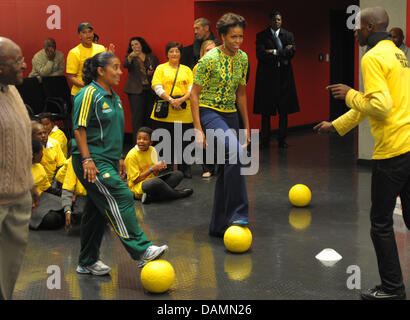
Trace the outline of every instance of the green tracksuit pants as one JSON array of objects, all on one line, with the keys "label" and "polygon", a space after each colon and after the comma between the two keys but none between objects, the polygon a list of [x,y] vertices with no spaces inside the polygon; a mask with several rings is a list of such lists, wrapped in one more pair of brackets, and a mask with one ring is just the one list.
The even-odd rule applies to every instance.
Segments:
[{"label": "green tracksuit pants", "polygon": [[94,184],[84,180],[84,173],[80,155],[73,155],[72,161],[74,170],[78,178],[85,188],[87,192],[87,202],[82,216],[80,233],[81,243],[81,249],[79,259],[79,265],[84,267],[91,265],[99,260],[99,251],[106,223],[108,221],[111,225],[127,251],[134,260],[139,260],[147,248],[152,244],[139,226],[134,206],[133,194],[119,176],[119,162],[92,157],[99,172],[97,179]]}]

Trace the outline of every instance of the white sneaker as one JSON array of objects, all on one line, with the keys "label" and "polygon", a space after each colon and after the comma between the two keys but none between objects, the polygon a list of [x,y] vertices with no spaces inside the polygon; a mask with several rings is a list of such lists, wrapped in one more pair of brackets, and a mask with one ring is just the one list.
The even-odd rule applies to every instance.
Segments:
[{"label": "white sneaker", "polygon": [[94,275],[99,275],[99,276],[108,274],[111,270],[111,268],[103,263],[101,260],[99,260],[92,265],[86,267],[78,266],[76,270],[78,272],[76,273],[84,274],[88,274],[90,273]]},{"label": "white sneaker", "polygon": [[159,247],[154,245],[150,245],[146,250],[138,265],[138,268],[142,268],[147,262],[158,259],[164,255],[168,250],[168,246],[164,245]]}]

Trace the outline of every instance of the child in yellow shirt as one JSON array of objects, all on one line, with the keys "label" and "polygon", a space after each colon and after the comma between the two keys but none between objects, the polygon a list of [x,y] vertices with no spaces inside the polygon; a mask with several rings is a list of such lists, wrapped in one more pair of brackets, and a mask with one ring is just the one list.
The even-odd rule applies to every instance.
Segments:
[{"label": "child in yellow shirt", "polygon": [[40,163],[43,156],[43,147],[41,143],[38,139],[33,138],[32,141],[33,156],[32,169],[33,178],[36,189],[40,196],[40,202],[38,207],[35,212],[31,215],[29,225],[30,229],[39,230],[51,230],[61,228],[64,222],[60,195],[57,195],[58,191],[54,190],[51,186],[44,168]]},{"label": "child in yellow shirt", "polygon": [[135,198],[140,199],[145,204],[154,201],[159,201],[177,199],[189,196],[193,193],[193,189],[187,189],[177,190],[176,187],[183,178],[183,173],[179,171],[164,172],[167,167],[164,161],[158,161],[158,157],[157,152],[152,145],[151,137],[152,129],[145,127],[141,127],[137,133],[137,143],[135,147],[129,151],[125,159],[125,165],[127,173],[127,180],[129,188],[134,194]]},{"label": "child in yellow shirt", "polygon": [[64,166],[59,169],[56,175],[56,180],[62,183],[62,205],[64,209],[65,217],[65,225],[68,231],[71,227],[71,223],[76,224],[80,221],[80,218],[85,206],[86,202],[87,193],[85,189],[75,174],[72,163],[72,156],[66,162]]},{"label": "child in yellow shirt", "polygon": [[67,139],[65,133],[56,126],[54,122],[53,117],[51,113],[47,112],[48,113],[43,113],[39,115],[41,123],[45,128],[48,134],[49,138],[56,140],[59,144],[65,157],[67,158]]},{"label": "child in yellow shirt", "polygon": [[38,139],[32,139],[33,158],[32,165],[31,169],[34,181],[34,184],[40,197],[44,191],[48,190],[51,186],[46,173],[43,167],[40,163],[41,159],[43,155],[43,147]]},{"label": "child in yellow shirt", "polygon": [[66,159],[63,153],[59,144],[56,140],[49,138],[46,130],[42,124],[38,122],[32,122],[32,137],[40,141],[44,148],[43,151],[43,156],[40,163],[42,164],[47,174],[48,179],[51,184],[58,168],[64,165]]}]

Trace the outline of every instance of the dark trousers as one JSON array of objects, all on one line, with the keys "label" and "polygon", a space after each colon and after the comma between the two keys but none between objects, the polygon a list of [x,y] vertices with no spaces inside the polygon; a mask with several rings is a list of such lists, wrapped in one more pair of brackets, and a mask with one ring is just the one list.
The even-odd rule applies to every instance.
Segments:
[{"label": "dark trousers", "polygon": [[[170,133],[171,139],[171,163],[166,162],[168,166],[168,168],[172,170],[173,164],[177,163],[180,170],[182,170],[187,167],[190,167],[184,160],[183,154],[179,155],[182,159],[177,161],[174,148],[174,138],[175,134],[174,129],[174,122],[164,122],[160,121],[152,120],[152,129],[160,129],[158,128],[166,129]],[[182,123],[182,135],[189,129],[193,127],[193,123]],[[193,141],[182,141],[182,153],[185,147],[189,145]],[[164,157],[162,150],[160,150],[158,157]],[[153,147],[161,141],[161,140],[153,143]],[[178,140],[182,138],[177,137]]]},{"label": "dark trousers", "polygon": [[152,111],[154,100],[154,96],[151,89],[147,90],[143,90],[141,94],[128,94],[128,97],[130,105],[131,116],[133,133],[132,135],[133,141],[133,145],[137,144],[136,143],[136,134],[139,128],[143,126],[148,126],[149,120],[150,115]]},{"label": "dark trousers", "polygon": [[176,199],[181,198],[181,193],[174,188],[180,183],[184,176],[181,171],[171,171],[152,179],[147,180],[142,183],[142,190],[150,196],[153,201],[159,201],[172,200]]},{"label": "dark trousers", "polygon": [[[221,128],[226,135],[221,135],[216,132],[214,138],[225,147],[225,163],[219,166],[217,178],[215,185],[214,201],[211,221],[209,229],[210,234],[216,236],[222,236],[231,223],[236,220],[243,219],[248,220],[248,202],[245,177],[241,174],[240,153],[244,152],[237,138],[238,128],[238,118],[237,113],[221,113],[205,108],[200,108],[200,121],[205,135],[207,129],[216,130]],[[229,163],[231,159],[236,159],[236,163]]]},{"label": "dark trousers", "polygon": [[[261,142],[267,144],[265,143],[269,143],[271,134],[271,116],[262,114],[261,123]],[[287,136],[288,116],[287,112],[279,112],[279,129],[278,138],[277,136],[278,141],[283,141],[285,140]]]},{"label": "dark trousers", "polygon": [[371,194],[371,199],[372,203],[370,216],[371,222],[371,236],[376,253],[379,271],[383,288],[388,292],[403,291],[404,287],[400,264],[393,226],[393,212],[395,205],[397,196],[400,195],[403,209],[403,218],[406,225],[410,230],[410,152],[399,156],[383,160],[373,160]]},{"label": "dark trousers", "polygon": [[64,226],[65,224],[65,216],[63,211],[62,210],[58,211],[50,210],[44,217],[41,223],[38,228],[38,230],[53,230],[58,229]]}]

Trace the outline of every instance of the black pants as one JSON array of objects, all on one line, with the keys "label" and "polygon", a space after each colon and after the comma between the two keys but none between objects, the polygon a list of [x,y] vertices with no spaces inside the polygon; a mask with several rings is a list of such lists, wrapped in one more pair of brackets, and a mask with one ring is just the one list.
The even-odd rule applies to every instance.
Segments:
[{"label": "black pants", "polygon": [[63,210],[56,211],[50,210],[44,217],[41,223],[38,228],[38,230],[55,230],[60,228],[64,226],[65,224],[65,216]]},{"label": "black pants", "polygon": [[[269,143],[271,134],[271,116],[262,114],[261,123],[261,142],[267,144],[265,143]],[[278,138],[277,136],[278,141],[283,141],[286,139],[287,135],[288,118],[288,114],[285,110],[284,112],[279,112],[279,131]]]},{"label": "black pants", "polygon": [[184,177],[182,171],[171,171],[155,178],[147,180],[142,183],[142,190],[150,196],[154,201],[158,201],[171,200],[181,198],[181,193],[174,189],[180,182]]},{"label": "black pants", "polygon": [[141,94],[128,94],[132,119],[132,123],[133,135],[132,133],[133,141],[134,146],[136,142],[136,134],[139,128],[143,126],[148,126],[149,120],[150,115],[152,111],[154,100],[154,96],[151,89],[147,90],[143,90]]},{"label": "black pants", "polygon": [[[152,120],[152,129],[160,129],[158,128],[166,129],[170,133],[171,139],[171,161],[169,164],[166,160],[166,163],[171,170],[174,164],[177,162],[179,169],[183,170],[183,168],[190,167],[190,165],[186,164],[183,158],[182,154],[180,155],[182,159],[178,160],[176,157],[174,147],[174,122],[164,122],[160,121]],[[182,123],[182,135],[189,129],[193,127],[193,123]],[[186,146],[187,146],[194,141],[194,136],[191,141],[182,141],[182,153]],[[158,156],[163,158],[163,150],[160,150]],[[154,146],[163,140],[157,142],[153,142],[153,146]]]},{"label": "black pants", "polygon": [[382,286],[387,292],[404,291],[404,286],[393,226],[393,212],[395,205],[397,196],[400,195],[402,204],[404,221],[408,229],[410,229],[410,152],[399,156],[383,160],[373,160],[371,194],[371,199],[372,203],[370,216],[371,222],[371,236],[376,253]]}]

